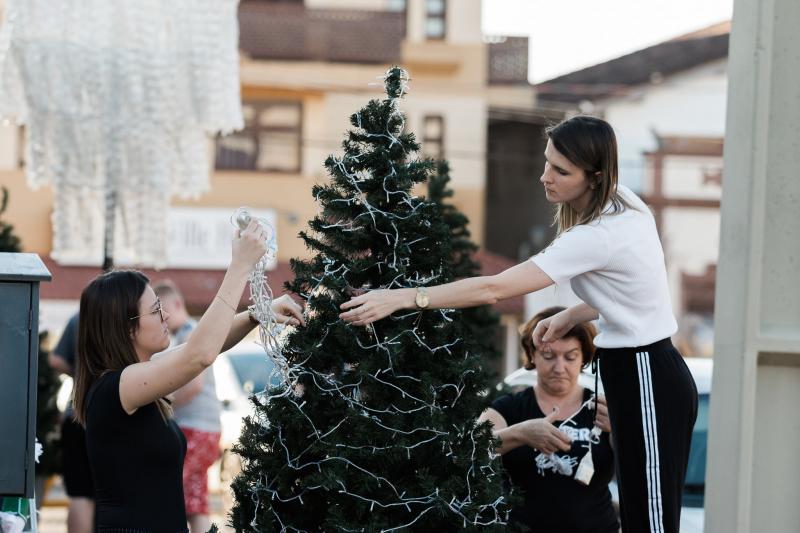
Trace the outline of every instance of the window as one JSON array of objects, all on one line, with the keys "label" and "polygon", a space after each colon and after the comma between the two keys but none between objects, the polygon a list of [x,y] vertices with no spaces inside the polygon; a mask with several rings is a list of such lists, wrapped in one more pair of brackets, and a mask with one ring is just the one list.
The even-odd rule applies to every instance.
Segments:
[{"label": "window", "polygon": [[400,12],[405,11],[407,7],[407,0],[388,0],[387,7],[389,11]]},{"label": "window", "polygon": [[218,138],[216,152],[216,169],[253,170],[295,173],[300,172],[301,143],[302,107],[299,102],[252,102],[243,104],[243,113],[245,124],[245,129],[227,136]]},{"label": "window", "polygon": [[444,117],[437,115],[427,115],[423,117],[422,138],[422,149],[424,157],[429,157],[438,160],[444,159]]},{"label": "window", "polygon": [[444,39],[446,34],[446,0],[425,0],[426,9],[425,28],[425,34],[427,39]]}]

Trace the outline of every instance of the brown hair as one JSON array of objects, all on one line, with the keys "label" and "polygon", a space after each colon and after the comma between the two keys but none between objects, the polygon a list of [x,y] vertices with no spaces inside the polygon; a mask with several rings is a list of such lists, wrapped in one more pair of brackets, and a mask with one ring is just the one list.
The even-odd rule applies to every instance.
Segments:
[{"label": "brown hair", "polygon": [[[531,370],[535,368],[534,359],[535,348],[532,338],[532,334],[535,328],[541,320],[548,318],[566,309],[565,307],[554,306],[544,309],[535,315],[524,325],[520,328],[521,342],[525,359],[524,368]],[[583,358],[583,362],[582,367],[585,368],[590,364],[594,356],[595,350],[593,340],[597,333],[596,327],[589,322],[583,322],[578,324],[568,331],[562,338],[565,339],[574,338],[578,340],[580,344]]]},{"label": "brown hair", "polygon": [[554,220],[558,235],[576,225],[585,224],[598,218],[607,204],[611,204],[614,213],[633,207],[618,194],[618,154],[616,138],[613,129],[609,123],[599,118],[585,115],[578,115],[547,128],[545,132],[555,149],[584,172],[594,193],[585,211],[578,214],[567,202],[559,202]]},{"label": "brown hair", "polygon": [[[81,294],[79,316],[76,374],[74,392],[75,419],[82,425],[86,426],[87,396],[92,384],[109,371],[121,370],[130,365],[140,362],[133,345],[132,334],[138,330],[140,319],[130,320],[139,314],[139,301],[150,280],[141,272],[130,270],[107,272],[93,279]],[[171,416],[171,409],[165,400],[158,400],[157,406],[165,420]]]}]

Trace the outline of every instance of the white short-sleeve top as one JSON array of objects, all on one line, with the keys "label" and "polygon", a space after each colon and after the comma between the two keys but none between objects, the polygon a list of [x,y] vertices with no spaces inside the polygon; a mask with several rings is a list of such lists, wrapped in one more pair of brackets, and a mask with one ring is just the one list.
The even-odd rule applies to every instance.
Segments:
[{"label": "white short-sleeve top", "polygon": [[672,310],[663,252],[653,216],[642,200],[626,187],[618,185],[618,193],[636,209],[627,208],[616,214],[608,205],[599,218],[587,224],[575,226],[560,235],[544,250],[530,259],[556,283],[570,282],[572,289],[579,298],[598,311],[600,332],[594,340],[596,347],[615,348],[644,346],[673,335],[677,330],[677,324]]}]

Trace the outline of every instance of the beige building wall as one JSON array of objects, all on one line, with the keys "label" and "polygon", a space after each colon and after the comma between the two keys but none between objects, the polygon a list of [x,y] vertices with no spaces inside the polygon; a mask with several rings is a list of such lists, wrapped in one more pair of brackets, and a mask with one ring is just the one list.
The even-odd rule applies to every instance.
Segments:
[{"label": "beige building wall", "polygon": [[424,26],[425,10],[425,0],[407,0],[407,17],[406,37],[409,42],[421,42],[425,41],[425,30]]},{"label": "beige building wall", "polygon": [[[23,251],[35,253],[42,255],[49,255],[52,245],[52,231],[51,218],[53,201],[52,190],[48,187],[43,187],[37,190],[33,190],[28,186],[24,174],[21,170],[0,170],[0,184],[9,190],[9,201],[6,212],[2,216],[4,220],[14,226],[14,232],[22,241]],[[0,153],[5,152],[7,147],[0,144]]]},{"label": "beige building wall", "polygon": [[[240,73],[243,101],[302,101],[302,145],[300,171],[296,174],[240,171],[215,171],[211,179],[211,191],[195,200],[174,200],[172,205],[235,208],[242,205],[274,209],[277,214],[280,261],[308,253],[297,235],[318,210],[311,194],[312,184],[327,179],[324,161],[329,154],[341,152],[340,145],[349,126],[349,117],[370,99],[383,97],[381,76],[390,65],[321,62],[315,61],[265,61],[242,57]],[[476,242],[482,243],[485,219],[486,145],[489,98],[487,67],[488,45],[481,40],[481,0],[449,0],[446,16],[447,35],[445,40],[424,40],[423,35],[425,14],[423,0],[408,0],[408,37],[401,47],[401,63],[411,74],[410,90],[401,105],[408,118],[408,127],[420,137],[425,115],[440,115],[444,121],[444,152],[451,165],[455,204],[471,219],[470,229]],[[49,189],[30,191],[17,164],[17,127],[0,127],[0,181],[11,188],[11,201],[7,219],[17,227],[27,249],[45,255],[49,254],[52,238],[50,219],[53,199]],[[325,8],[389,9],[398,4],[390,0],[309,0],[306,7]],[[529,99],[530,89],[497,91],[493,90],[493,102],[513,105]]]},{"label": "beige building wall", "polygon": [[310,176],[287,174],[274,174],[266,175],[254,172],[216,171],[211,179],[211,192],[195,200],[174,200],[172,205],[199,207],[227,207],[232,212],[243,204],[253,208],[271,208],[277,212],[278,261],[287,261],[293,257],[307,256],[303,242],[297,236],[298,232],[307,227],[306,222],[316,214],[316,205],[311,197],[311,189],[316,180]]},{"label": "beige building wall", "polygon": [[477,44],[482,43],[483,39],[482,32],[482,15],[481,0],[448,0],[447,11],[447,40],[454,44]]},{"label": "beige building wall", "polygon": [[21,127],[11,124],[0,125],[0,172],[4,171],[17,169],[19,163],[18,158],[21,147],[20,139],[21,133]]},{"label": "beige building wall", "polygon": [[526,86],[508,85],[490,86],[487,93],[488,105],[492,107],[511,108],[527,111],[534,109],[535,99],[535,89],[530,85]]},{"label": "beige building wall", "polygon": [[[243,99],[289,99],[303,101],[303,145],[301,175],[312,180],[323,180],[328,177],[323,162],[330,153],[341,153],[340,146],[346,131],[350,129],[349,116],[365,105],[370,98],[381,98],[384,94],[380,77],[388,66],[343,65],[322,63],[305,64],[247,61],[243,67],[242,76],[244,84]],[[444,119],[444,150],[452,168],[452,184],[456,192],[455,202],[471,220],[471,230],[477,241],[482,242],[484,218],[485,161],[487,106],[483,86],[476,67],[463,69],[472,74],[461,84],[449,89],[446,76],[416,75],[412,69],[409,93],[401,102],[401,108],[407,115],[407,128],[420,135],[425,115],[437,115]],[[299,189],[307,194],[296,195],[301,201],[312,202],[309,183],[301,179],[282,183],[282,191]],[[270,182],[272,176],[264,174],[263,180]]]},{"label": "beige building wall", "polygon": [[[400,106],[407,115],[409,129],[422,138],[421,128],[426,115],[440,115],[444,120],[444,155],[451,162],[455,204],[471,219],[470,229],[479,244],[483,239],[484,211],[484,193],[486,184],[487,76],[487,45],[482,42],[480,0],[449,1],[447,13],[447,37],[443,40],[424,40],[424,2],[409,0],[407,39],[402,45],[402,65],[409,71],[411,78],[409,92]],[[328,154],[340,152],[340,144],[349,125],[349,116],[363,106],[369,98],[380,98],[383,94],[381,75],[391,65],[375,65],[298,61],[259,61],[244,58],[242,64],[243,97],[300,99],[303,103],[303,132],[302,179],[282,183],[283,190],[290,192],[301,201],[313,202],[308,191],[313,180],[325,180],[327,176],[323,163]],[[389,9],[391,2],[353,0],[344,3],[316,0],[306,3],[308,7],[331,8]],[[305,218],[300,221],[301,227],[305,225]]]},{"label": "beige building wall", "polygon": [[[446,40],[455,44],[476,44],[482,42],[482,24],[481,0],[446,0]],[[407,39],[411,42],[417,43],[426,41],[425,36],[425,30],[426,0],[407,0]]]}]

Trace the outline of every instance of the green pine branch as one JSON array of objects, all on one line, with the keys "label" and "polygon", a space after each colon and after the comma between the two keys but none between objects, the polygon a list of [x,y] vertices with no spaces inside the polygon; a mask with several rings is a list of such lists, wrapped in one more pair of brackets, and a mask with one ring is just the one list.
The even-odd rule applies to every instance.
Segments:
[{"label": "green pine branch", "polygon": [[321,209],[301,236],[313,257],[290,261],[295,278],[286,286],[306,301],[307,323],[287,335],[282,353],[293,369],[289,381],[252,400],[256,414],[245,421],[237,450],[244,466],[232,485],[236,501],[230,519],[237,531],[397,531],[503,530],[508,508],[503,497],[501,469],[488,425],[475,423],[486,404],[482,393],[490,386],[482,358],[456,310],[401,311],[364,329],[339,320],[340,306],[354,291],[442,284],[455,278],[451,262],[457,245],[438,205],[412,195],[412,187],[427,180],[433,169],[431,162],[415,158],[419,147],[412,133],[403,133],[404,119],[397,106],[406,84],[405,73],[395,66],[386,76],[386,98],[372,101],[350,117],[351,128],[342,144],[342,152],[325,160],[330,180],[311,191]]}]

